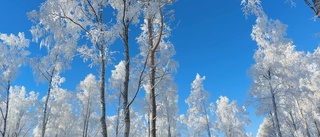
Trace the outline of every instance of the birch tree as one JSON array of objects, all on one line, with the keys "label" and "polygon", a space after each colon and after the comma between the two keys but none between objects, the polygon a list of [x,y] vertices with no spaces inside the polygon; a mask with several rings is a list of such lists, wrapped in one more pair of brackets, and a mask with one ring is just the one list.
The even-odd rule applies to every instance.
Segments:
[{"label": "birch tree", "polygon": [[[10,102],[8,114],[7,132],[7,136],[11,136],[15,137],[22,136],[31,136],[32,134],[31,129],[34,128],[37,119],[34,117],[38,111],[39,104],[38,103],[38,96],[39,94],[33,91],[27,93],[26,88],[23,86],[14,86],[10,88]],[[3,102],[2,104],[4,105],[7,103]]]},{"label": "birch tree", "polygon": [[180,117],[181,121],[187,125],[187,136],[196,136],[194,137],[206,136],[210,137],[213,135],[212,132],[212,126],[210,118],[212,115],[214,107],[213,103],[208,104],[209,94],[204,88],[203,83],[204,79],[205,81],[205,76],[201,77],[198,73],[195,78],[191,85],[191,92],[189,96],[185,101],[188,105],[187,115],[181,115]]},{"label": "birch tree", "polygon": [[170,29],[165,22],[163,11],[166,5],[170,4],[174,1],[168,0],[163,1],[159,0],[142,0],[141,2],[143,5],[143,14],[144,22],[141,28],[143,33],[138,37],[138,41],[141,46],[140,50],[142,51],[141,55],[145,58],[147,57],[148,59],[149,75],[149,79],[147,88],[145,88],[149,97],[150,108],[149,119],[149,136],[152,137],[156,136],[157,103],[156,102],[156,88],[157,80],[156,76],[157,70],[157,65],[155,61],[157,55],[156,53],[159,48],[159,45],[161,45],[161,42],[165,42],[166,36],[165,38],[165,33],[170,33]]},{"label": "birch tree", "polygon": [[123,87],[121,93],[122,100],[123,102],[125,127],[124,137],[128,137],[130,134],[130,105],[132,105],[128,103],[132,102],[129,99],[129,91],[130,63],[130,53],[129,48],[130,50],[129,41],[129,32],[130,24],[137,24],[139,21],[138,17],[139,17],[141,9],[141,5],[138,2],[138,0],[109,0],[110,4],[117,12],[117,26],[121,29],[119,33],[119,35],[124,45],[124,54],[125,58],[124,62],[125,66],[125,71],[124,76]]},{"label": "birch tree", "polygon": [[244,137],[250,136],[245,132],[245,127],[249,125],[250,121],[246,116],[246,110],[244,106],[242,107],[237,106],[236,101],[233,101],[229,103],[229,99],[227,97],[221,96],[220,95],[219,100],[216,101],[217,105],[217,108],[215,112],[216,116],[216,120],[214,123],[214,129],[219,132],[223,134],[226,137],[235,137],[239,136]]},{"label": "birch tree", "polygon": [[273,127],[273,123],[271,118],[269,117],[265,117],[263,121],[260,125],[258,130],[257,137],[272,137],[276,136],[276,132]]},{"label": "birch tree", "polygon": [[3,90],[1,96],[4,100],[5,104],[4,106],[0,108],[1,116],[1,120],[3,124],[1,124],[2,130],[1,128],[0,132],[3,137],[6,136],[7,128],[9,114],[10,98],[11,83],[12,83],[18,74],[19,70],[20,67],[24,64],[29,53],[26,49],[29,45],[29,40],[24,37],[24,33],[18,33],[18,37],[12,34],[8,35],[6,34],[0,33],[0,49],[2,52],[0,55],[0,72],[1,74],[0,79],[1,85],[0,89]]},{"label": "birch tree", "polygon": [[81,121],[80,124],[82,135],[84,137],[93,136],[97,136],[98,127],[95,123],[99,121],[98,115],[99,111],[98,112],[99,106],[99,101],[95,100],[99,97],[99,87],[98,82],[93,74],[88,74],[84,80],[80,82],[80,83],[77,88],[78,91],[77,96],[78,99],[81,107],[80,116]]},{"label": "birch tree", "polygon": [[[79,47],[78,51],[85,61],[89,60],[93,63],[90,64],[91,67],[95,65],[100,66],[100,90],[100,98],[101,114],[100,121],[102,136],[107,137],[106,111],[105,92],[105,71],[107,63],[109,60],[109,46],[114,42],[115,38],[115,30],[110,27],[104,22],[109,22],[109,20],[104,20],[103,11],[107,6],[107,2],[104,0],[78,0],[74,1],[64,0],[46,0],[41,6],[39,12],[34,11],[29,15],[35,15],[39,14],[36,28],[40,28],[45,29],[50,28],[50,30],[53,34],[54,38],[61,37],[62,40],[75,42],[75,43],[82,39],[87,40],[90,44]],[[43,32],[38,30],[34,33],[41,33]],[[61,33],[62,32],[68,32],[67,34]]]},{"label": "birch tree", "polygon": [[[58,76],[60,75],[55,75],[52,79],[52,85],[50,97],[49,97],[47,105],[48,106],[47,111],[46,123],[45,132],[45,136],[50,136],[48,137],[55,136],[64,137],[75,136],[79,136],[81,135],[76,123],[76,119],[78,119],[75,114],[74,112],[72,103],[73,95],[65,89],[60,88],[61,84],[65,82],[65,78]],[[33,136],[42,136],[43,132],[42,133],[42,128],[44,127],[37,125],[33,132]],[[46,101],[47,97],[45,97],[47,96],[43,97],[42,101]]]}]

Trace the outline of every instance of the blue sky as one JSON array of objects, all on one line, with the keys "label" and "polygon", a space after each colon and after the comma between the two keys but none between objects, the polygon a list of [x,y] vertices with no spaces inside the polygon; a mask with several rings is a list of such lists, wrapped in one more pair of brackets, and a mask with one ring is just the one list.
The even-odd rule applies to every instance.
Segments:
[{"label": "blue sky", "polygon": [[[250,38],[251,29],[254,24],[255,16],[249,16],[247,20],[243,15],[240,4],[241,0],[196,0],[178,0],[171,8],[175,10],[175,21],[170,24],[174,27],[170,41],[175,45],[176,53],[175,59],[179,62],[179,68],[175,76],[175,80],[178,86],[179,102],[180,113],[185,113],[187,106],[184,102],[190,92],[190,84],[194,80],[196,73],[206,77],[204,84],[205,89],[210,92],[212,102],[216,101],[220,95],[226,96],[231,100],[237,100],[240,105],[244,104],[246,97],[246,93],[250,88],[251,81],[249,70],[250,66],[254,64],[253,55],[256,48],[256,43]],[[273,19],[278,19],[289,26],[287,33],[288,38],[292,38],[298,50],[311,51],[316,48],[320,40],[320,27],[319,20],[313,21],[313,14],[307,5],[301,0],[296,0],[296,7],[292,6],[284,0],[272,0],[274,1],[263,0],[262,6],[269,17]],[[27,18],[26,13],[39,7],[42,1],[36,0],[4,0],[0,6],[0,14],[1,18],[0,25],[0,32],[17,34],[19,32],[25,32],[27,38],[32,39],[29,30],[32,24]],[[28,91],[33,90],[43,93],[45,84],[37,83],[33,79],[29,66],[23,68],[21,74],[14,83],[18,85],[25,85]],[[96,70],[92,70],[74,65],[72,70],[65,73],[72,77],[67,77],[68,84],[65,87],[73,87],[69,90],[74,90],[77,83],[85,77],[89,73],[96,73]],[[249,108],[250,116],[252,123],[248,129],[248,132],[256,133],[262,118],[256,118],[252,108]],[[39,46],[37,43],[31,43],[30,48],[31,52],[38,52]],[[81,59],[76,59],[74,64],[82,64]],[[121,51],[122,45],[118,41],[115,46],[119,46]],[[139,32],[131,32],[136,35]]]}]

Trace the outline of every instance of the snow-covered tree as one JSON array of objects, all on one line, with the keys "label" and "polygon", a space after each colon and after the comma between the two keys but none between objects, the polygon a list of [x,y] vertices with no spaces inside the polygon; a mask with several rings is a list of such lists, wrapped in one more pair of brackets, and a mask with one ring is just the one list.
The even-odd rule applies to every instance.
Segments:
[{"label": "snow-covered tree", "polygon": [[9,117],[10,96],[11,84],[14,80],[18,74],[20,66],[21,67],[24,63],[25,65],[26,58],[29,54],[29,53],[26,49],[29,45],[29,40],[24,37],[24,33],[18,33],[18,37],[12,34],[8,35],[6,34],[0,33],[0,52],[1,50],[0,59],[0,81],[1,87],[0,85],[0,90],[3,90],[1,96],[1,100],[3,100],[5,104],[5,105],[0,108],[1,112],[1,128],[0,132],[2,136],[7,136],[6,132],[7,130],[8,117]]},{"label": "snow-covered tree", "polygon": [[88,74],[84,80],[80,82],[80,83],[77,88],[78,91],[77,96],[78,100],[80,104],[80,124],[82,135],[84,137],[93,136],[97,136],[99,126],[95,124],[99,121],[98,115],[99,103],[100,102],[96,99],[99,98],[99,86],[98,82],[93,74]]},{"label": "snow-covered tree", "polygon": [[270,116],[273,123],[273,127],[276,132],[277,136],[312,136],[317,135],[317,122],[316,118],[319,113],[315,108],[313,104],[317,101],[315,94],[318,89],[315,85],[318,78],[314,78],[318,75],[317,55],[317,49],[314,54],[300,52],[296,51],[294,46],[292,40],[285,38],[287,26],[276,20],[269,19],[262,9],[261,2],[260,0],[243,0],[244,10],[245,14],[254,13],[257,17],[256,24],[253,28],[251,36],[258,43],[258,49],[254,56],[256,63],[252,68],[252,73],[254,82],[249,94],[254,98],[251,101],[257,102],[257,114],[266,116]]},{"label": "snow-covered tree", "polygon": [[109,0],[110,4],[117,12],[117,22],[116,27],[117,25],[121,29],[119,33],[122,41],[124,45],[124,54],[125,58],[124,62],[125,66],[124,76],[123,87],[121,92],[122,96],[122,102],[124,110],[125,129],[124,136],[128,137],[130,133],[130,108],[131,102],[129,99],[129,91],[130,63],[130,55],[129,48],[130,50],[129,41],[129,28],[131,23],[135,24],[139,22],[138,18],[140,14],[141,8],[141,4],[137,2],[139,1],[137,0]]},{"label": "snow-covered tree", "polygon": [[[34,58],[31,59],[31,65],[33,69],[35,77],[41,82],[48,82],[48,86],[47,91],[46,98],[44,101],[44,103],[42,121],[41,126],[42,124],[42,131],[41,129],[42,135],[40,136],[44,137],[47,128],[46,128],[48,120],[48,113],[47,111],[49,106],[48,105],[52,90],[55,77],[60,77],[60,73],[69,68],[71,67],[69,65],[73,58],[73,53],[75,49],[75,44],[70,40],[71,41],[66,40],[64,41],[53,40],[51,39],[52,35],[41,35],[33,33],[34,37],[38,43],[37,39],[42,38],[40,44],[40,48],[41,50],[44,46],[46,48],[47,54],[43,55],[39,55],[38,57]],[[32,28],[31,31],[41,31],[35,28]]]},{"label": "snow-covered tree", "polygon": [[[73,96],[71,92],[69,92],[65,89],[60,88],[61,84],[65,82],[65,78],[58,76],[60,75],[55,75],[52,79],[52,87],[50,96],[48,100],[47,106],[46,117],[45,136],[50,136],[48,137],[55,136],[63,137],[76,136],[81,136],[81,130],[75,125],[77,125],[76,121],[78,118],[74,112],[72,102]],[[34,130],[32,135],[38,137],[43,136],[41,124],[38,124]],[[42,99],[43,103],[44,102],[48,99],[45,95]],[[42,119],[39,119],[39,123],[41,123],[42,123]]]},{"label": "snow-covered tree", "polygon": [[229,99],[227,97],[221,96],[220,95],[219,100],[216,101],[217,105],[217,108],[215,112],[216,116],[216,120],[214,123],[214,129],[219,132],[223,134],[226,137],[237,137],[237,136],[241,137],[245,137],[249,136],[245,131],[245,127],[249,125],[250,121],[246,116],[246,110],[244,106],[242,107],[237,106],[236,101],[233,101],[229,103]]},{"label": "snow-covered tree", "polygon": [[257,137],[274,137],[276,136],[276,132],[273,127],[273,121],[271,117],[266,117],[260,125],[258,130]]},{"label": "snow-covered tree", "polygon": [[[33,131],[31,129],[35,126],[37,118],[33,116],[38,112],[38,96],[39,94],[32,91],[28,93],[27,92],[24,86],[15,86],[10,88],[10,101],[8,115],[7,136],[12,136],[16,137],[21,136],[30,136],[33,134],[29,131]],[[1,106],[5,106],[6,102],[2,102]]]},{"label": "snow-covered tree", "polygon": [[73,1],[65,0],[46,0],[40,7],[40,11],[33,11],[29,13],[29,16],[39,20],[34,21],[38,24],[34,28],[32,32],[39,35],[43,34],[44,30],[49,29],[51,30],[46,30],[52,32],[53,35],[51,39],[54,38],[58,44],[57,39],[68,42],[71,41],[73,45],[80,40],[88,40],[90,45],[85,45],[79,48],[78,47],[78,51],[85,61],[92,60],[90,66],[96,65],[100,67],[100,87],[101,119],[100,117],[101,132],[104,137],[107,137],[106,111],[105,94],[105,71],[107,63],[110,58],[109,46],[113,43],[116,37],[117,33],[116,29],[108,27],[107,21],[108,22],[111,20],[105,20],[103,15],[103,11],[107,6],[107,1],[103,0],[77,0]]},{"label": "snow-covered tree", "polygon": [[192,83],[191,86],[191,92],[189,96],[185,101],[188,105],[187,115],[181,115],[180,118],[181,119],[183,123],[187,125],[187,130],[186,135],[188,136],[192,136],[196,137],[205,136],[211,137],[213,135],[212,132],[212,126],[210,118],[212,115],[214,107],[213,103],[208,104],[209,94],[204,88],[203,84],[203,80],[205,80],[205,76],[201,77],[198,73],[195,79]]},{"label": "snow-covered tree", "polygon": [[[140,54],[143,58],[148,60],[148,68],[149,74],[148,84],[144,85],[144,89],[146,90],[148,98],[147,101],[149,105],[150,110],[149,117],[149,137],[155,137],[157,133],[156,125],[157,117],[157,101],[156,97],[157,93],[156,87],[157,89],[158,84],[162,79],[165,74],[170,72],[170,69],[176,69],[171,66],[176,64],[170,61],[172,56],[165,57],[164,58],[165,54],[161,52],[161,49],[167,49],[168,51],[174,52],[172,44],[167,40],[170,35],[171,30],[169,26],[165,22],[165,16],[170,14],[164,14],[164,10],[165,6],[174,3],[170,0],[144,0],[140,1],[143,5],[143,16],[144,22],[141,26],[142,33],[137,39],[140,45],[140,49],[141,53]],[[165,60],[165,64],[163,62],[165,58],[168,58],[169,60]],[[171,53],[167,52],[165,53]]]},{"label": "snow-covered tree", "polygon": [[[120,61],[119,64],[115,65],[115,69],[111,71],[111,76],[109,80],[110,88],[115,92],[111,95],[109,100],[114,100],[114,102],[118,102],[117,111],[117,115],[111,116],[107,117],[109,118],[111,124],[108,130],[113,131],[109,133],[111,134],[109,135],[116,136],[120,136],[126,132],[125,126],[126,124],[124,119],[126,114],[122,111],[125,111],[125,106],[121,105],[123,93],[123,84],[125,80],[125,72],[126,70],[125,65],[125,61]],[[147,135],[146,125],[144,119],[143,115],[133,110],[134,109],[132,105],[135,98],[136,98],[141,86],[143,74],[144,70],[141,71],[140,67],[136,67],[132,66],[130,74],[130,81],[128,89],[129,89],[128,96],[130,111],[130,124],[130,131],[133,131],[128,135],[130,136],[143,135]]]}]

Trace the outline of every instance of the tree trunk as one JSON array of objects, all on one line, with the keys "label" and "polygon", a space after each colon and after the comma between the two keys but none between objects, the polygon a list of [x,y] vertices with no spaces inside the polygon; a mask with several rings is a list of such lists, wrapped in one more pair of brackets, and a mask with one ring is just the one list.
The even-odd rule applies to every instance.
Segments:
[{"label": "tree trunk", "polygon": [[148,22],[147,22],[149,38],[149,43],[151,50],[150,52],[149,63],[151,71],[149,74],[149,79],[150,79],[149,83],[150,89],[149,93],[150,109],[150,126],[149,124],[150,132],[150,137],[156,137],[156,107],[155,90],[155,64],[154,60],[155,56],[155,51],[153,43],[152,23],[152,19],[147,19]]},{"label": "tree trunk", "polygon": [[100,98],[101,112],[101,116],[100,121],[102,129],[102,135],[103,137],[107,137],[107,133],[106,120],[106,113],[105,96],[105,60],[104,58],[102,45],[100,45],[100,59],[101,63],[100,80]]},{"label": "tree trunk", "polygon": [[206,125],[208,137],[211,137],[211,133],[210,128],[208,116],[206,108],[205,102],[203,102],[203,108],[206,119]]},{"label": "tree trunk", "polygon": [[123,94],[119,94],[118,103],[117,114],[116,129],[116,137],[119,137],[119,127],[120,117],[120,113],[121,107],[120,106],[121,102],[121,98],[122,96],[121,95]]},{"label": "tree trunk", "polygon": [[[89,124],[90,114],[91,116],[90,112],[91,112],[90,104],[91,106],[90,99],[88,99],[87,102],[86,113],[84,117],[83,133],[83,137],[88,137],[88,132]],[[89,98],[91,98],[90,96],[89,94]]]},{"label": "tree trunk", "polygon": [[123,0],[124,4],[123,15],[122,21],[123,25],[123,34],[122,39],[124,43],[124,47],[125,65],[125,76],[123,92],[123,98],[124,116],[125,126],[124,137],[129,137],[130,131],[130,107],[128,103],[129,82],[130,68],[130,63],[129,44],[129,20],[125,18],[126,14],[127,5],[126,4],[126,0]]},{"label": "tree trunk", "polygon": [[6,108],[5,113],[3,119],[4,120],[3,131],[1,132],[2,136],[3,137],[7,136],[6,135],[6,131],[8,119],[9,106],[10,100],[10,89],[11,83],[12,82],[8,81],[7,86],[6,93],[7,91],[6,104]]},{"label": "tree trunk", "polygon": [[303,114],[302,110],[300,106],[300,104],[296,98],[294,98],[297,105],[297,107],[299,111],[300,116],[303,120],[306,131],[305,131],[307,135],[307,137],[311,137],[309,129],[309,126],[306,120],[306,119]]},{"label": "tree trunk", "polygon": [[282,133],[281,133],[279,121],[277,111],[277,107],[275,99],[275,95],[272,89],[269,91],[271,91],[272,99],[273,110],[274,112],[275,124],[277,132],[277,135],[280,137],[282,137]]},{"label": "tree trunk", "polygon": [[314,123],[316,127],[317,131],[318,137],[320,137],[320,129],[319,128],[316,120],[314,120]]},{"label": "tree trunk", "polygon": [[155,51],[151,51],[150,58],[150,65],[151,69],[150,78],[150,96],[149,94],[150,106],[151,107],[150,110],[151,110],[150,117],[150,137],[156,137],[156,106],[155,89],[155,66],[154,61]]},{"label": "tree trunk", "polygon": [[102,2],[101,0],[99,11],[99,23],[101,35],[99,48],[100,60],[101,65],[100,78],[100,96],[101,112],[101,116],[100,121],[102,129],[102,135],[103,137],[107,137],[108,136],[107,132],[106,117],[106,111],[105,94],[105,58],[104,54],[105,48],[104,42],[105,42],[104,36],[103,21],[103,13]]},{"label": "tree trunk", "polygon": [[55,70],[55,68],[53,68],[53,70],[51,72],[49,81],[48,86],[47,94],[44,106],[43,117],[42,124],[42,128],[41,137],[44,137],[45,135],[46,128],[48,117],[47,111],[48,109],[48,103],[50,96],[51,92],[52,80],[54,76]]},{"label": "tree trunk", "polygon": [[150,79],[149,83],[150,89],[149,93],[150,109],[150,115],[149,120],[150,118],[150,124],[149,126],[150,132],[149,136],[152,137],[156,137],[156,109],[157,111],[156,105],[155,86],[155,76],[156,72],[155,61],[155,54],[158,47],[162,38],[163,28],[163,20],[162,9],[163,8],[159,7],[160,21],[160,28],[159,33],[157,36],[156,42],[154,45],[153,40],[154,37],[152,27],[153,23],[153,19],[151,17],[147,18],[148,37],[148,40],[150,48],[149,62],[150,68],[149,79]]},{"label": "tree trunk", "polygon": [[275,96],[275,89],[273,89],[273,88],[270,81],[271,79],[271,72],[272,71],[268,70],[268,76],[269,84],[270,92],[272,99],[272,103],[274,115],[276,129],[277,131],[277,135],[278,137],[282,137],[282,135],[280,127],[279,120],[277,112],[277,106]]},{"label": "tree trunk", "polygon": [[[171,132],[171,125],[170,120],[171,122],[170,117],[170,116],[169,112],[168,107],[166,107],[166,111],[167,121],[168,126],[167,130],[168,134],[168,137],[172,137]],[[168,99],[166,96],[166,101],[167,103],[165,105],[169,106]]]}]

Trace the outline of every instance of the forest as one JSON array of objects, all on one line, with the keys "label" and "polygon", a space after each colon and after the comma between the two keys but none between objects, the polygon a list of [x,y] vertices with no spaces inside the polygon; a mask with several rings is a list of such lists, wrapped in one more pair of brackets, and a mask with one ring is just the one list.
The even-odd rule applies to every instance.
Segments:
[{"label": "forest", "polygon": [[[183,74],[194,75],[194,79],[189,85],[188,98],[179,98],[178,87],[175,80],[175,75],[179,70],[189,68],[179,68],[179,60],[175,59],[176,52],[175,47],[184,45],[175,45],[170,41],[172,32],[176,26],[173,22],[175,13],[171,6],[181,1],[169,0],[45,0],[37,8],[25,14],[32,24],[29,28],[32,37],[28,39],[23,31],[16,34],[0,32],[0,133],[2,137],[127,137],[216,137],[220,136],[229,137],[320,137],[320,48],[316,48],[313,52],[297,50],[292,39],[287,38],[287,25],[276,19],[270,19],[263,9],[262,0],[239,0],[244,19],[250,18],[255,20],[249,37],[255,42],[256,49],[253,54],[254,64],[248,69],[252,80],[245,105],[239,105],[237,101],[222,95],[213,103],[210,98],[211,92],[207,91],[204,84],[206,76],[199,74]],[[43,84],[47,87],[42,91],[29,91],[27,85],[20,85],[15,82],[25,67],[31,67],[33,80]],[[253,106],[256,115],[264,118],[255,134],[247,131],[253,121],[248,115],[248,105]],[[316,22],[320,16],[320,1],[316,0],[311,1],[305,0],[304,6],[308,7]],[[65,74],[71,71],[79,72],[82,68],[87,68],[86,75],[85,79],[77,79],[73,76],[66,77]],[[61,85],[69,81],[77,82],[76,90],[68,89]],[[179,112],[180,107],[177,102],[186,102],[186,113]],[[36,43],[39,47],[36,51],[30,47],[31,43]],[[289,0],[284,6],[295,5],[295,0]],[[79,59],[83,62],[75,67],[74,61]],[[116,44],[119,50],[113,50]]]}]

